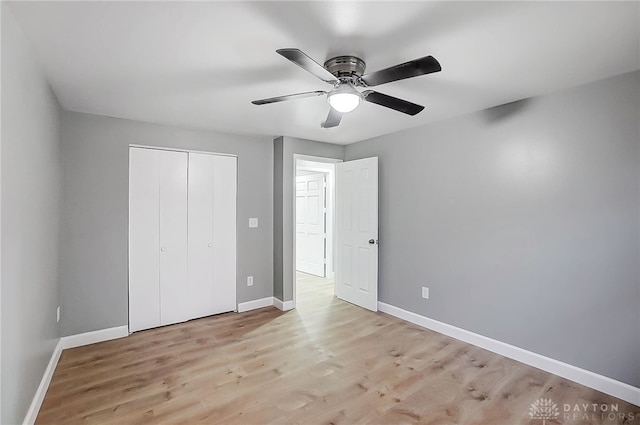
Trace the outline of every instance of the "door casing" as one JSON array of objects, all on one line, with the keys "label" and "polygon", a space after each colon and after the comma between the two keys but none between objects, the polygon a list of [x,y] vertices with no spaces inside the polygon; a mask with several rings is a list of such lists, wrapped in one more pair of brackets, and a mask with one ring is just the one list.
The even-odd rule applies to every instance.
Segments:
[{"label": "door casing", "polygon": [[[292,308],[296,308],[296,294],[297,290],[296,285],[296,246],[295,235],[296,213],[295,203],[296,201],[296,192],[295,188],[296,180],[295,176],[297,171],[298,161],[307,161],[332,164],[340,163],[344,160],[334,158],[322,157],[299,154],[293,154],[293,162],[291,194],[293,228],[294,232],[292,252],[293,257],[292,262],[292,266],[290,272],[292,277],[293,289]],[[333,200],[334,195],[333,193],[327,197],[328,201],[331,200],[331,206],[327,207],[334,209],[335,204]],[[335,253],[335,238],[332,238],[331,247],[331,251]],[[330,178],[335,182],[335,172],[329,174]],[[332,228],[327,227],[327,232],[333,232],[333,225]],[[331,214],[334,216],[333,221],[335,221],[335,214]],[[333,269],[332,265],[327,269]],[[326,276],[331,276],[328,272]],[[329,253],[326,254],[329,258]]]}]

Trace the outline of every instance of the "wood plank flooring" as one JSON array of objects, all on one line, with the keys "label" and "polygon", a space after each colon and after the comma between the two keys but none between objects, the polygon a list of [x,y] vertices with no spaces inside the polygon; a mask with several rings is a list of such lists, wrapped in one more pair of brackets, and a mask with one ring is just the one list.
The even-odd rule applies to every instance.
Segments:
[{"label": "wood plank flooring", "polygon": [[[37,424],[305,424],[459,424],[526,425],[543,424],[542,419],[532,419],[529,414],[530,405],[540,398],[550,399],[559,406],[560,417],[545,424],[640,424],[640,413],[630,422],[628,413],[639,412],[640,408],[531,367],[381,313],[373,313],[333,298],[333,282],[298,274],[297,310],[283,312],[271,307],[240,314],[230,313],[137,333],[122,339],[66,350],[62,354],[37,420]],[[614,420],[602,415],[565,419],[563,409],[564,404],[618,404],[618,415]]]}]

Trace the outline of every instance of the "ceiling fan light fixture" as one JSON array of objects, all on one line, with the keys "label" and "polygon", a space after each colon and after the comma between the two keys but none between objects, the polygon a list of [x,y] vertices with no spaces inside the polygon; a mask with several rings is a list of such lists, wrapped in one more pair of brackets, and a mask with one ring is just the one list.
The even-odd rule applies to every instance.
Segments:
[{"label": "ceiling fan light fixture", "polygon": [[293,48],[286,48],[275,51],[281,56],[333,87],[329,92],[320,90],[256,100],[251,102],[256,105],[262,105],[294,99],[326,95],[330,110],[326,120],[320,124],[322,128],[332,128],[338,126],[344,113],[350,112],[356,109],[362,101],[378,105],[412,116],[417,114],[424,110],[424,106],[368,89],[361,93],[356,88],[367,88],[391,82],[442,71],[438,61],[430,55],[370,73],[364,74],[367,64],[361,59],[354,56],[338,56],[331,58],[321,65],[299,49]]},{"label": "ceiling fan light fixture", "polygon": [[352,111],[357,108],[360,103],[362,96],[350,83],[341,83],[327,95],[328,102],[332,108],[341,113],[347,113]]}]

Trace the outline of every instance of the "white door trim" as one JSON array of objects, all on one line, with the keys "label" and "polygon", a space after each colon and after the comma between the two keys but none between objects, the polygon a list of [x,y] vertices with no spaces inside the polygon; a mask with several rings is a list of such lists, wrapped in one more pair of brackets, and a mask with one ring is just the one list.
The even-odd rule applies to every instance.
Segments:
[{"label": "white door trim", "polygon": [[[296,248],[295,234],[296,216],[296,210],[295,206],[296,202],[296,192],[295,188],[296,180],[296,174],[298,161],[308,161],[333,164],[342,163],[342,159],[312,156],[300,154],[293,154],[292,184],[291,188],[292,216],[292,222],[294,237],[293,236],[292,259],[292,266],[290,272],[292,276],[293,288],[292,308],[296,308]],[[334,206],[334,193],[331,193],[326,200],[332,204],[329,206],[332,210],[333,221],[335,221]],[[335,169],[333,173],[329,173],[329,178],[333,180],[333,184],[335,184]],[[335,244],[335,238],[332,238],[331,245],[331,252],[334,252]],[[331,229],[327,228],[327,232],[333,232],[333,225]],[[328,251],[327,256],[329,257],[330,253]],[[286,273],[285,269],[282,273]]]},{"label": "white door trim", "polygon": [[237,154],[223,153],[216,152],[204,151],[185,149],[165,147],[147,145],[137,144],[129,144],[129,147],[133,147],[145,149],[172,151],[181,152],[203,154],[221,156],[228,156],[237,158],[238,156]]}]

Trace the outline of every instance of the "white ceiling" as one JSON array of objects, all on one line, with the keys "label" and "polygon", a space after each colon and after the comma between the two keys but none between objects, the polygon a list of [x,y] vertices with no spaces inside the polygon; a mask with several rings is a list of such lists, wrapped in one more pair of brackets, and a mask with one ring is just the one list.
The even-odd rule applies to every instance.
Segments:
[{"label": "white ceiling", "polygon": [[[165,124],[243,134],[284,135],[342,144],[372,137],[635,70],[640,68],[640,2],[614,2],[327,2],[50,2],[11,2],[12,11],[33,44],[63,109]],[[251,105],[250,100],[313,90],[325,90],[331,87],[275,53],[276,48],[297,47],[320,63],[333,56],[353,53],[366,61],[369,72],[427,55],[434,55],[442,65],[442,72],[379,86],[375,90],[427,106],[425,110],[414,118],[367,102],[343,118],[340,127],[330,129],[319,128],[330,108],[323,96],[261,106]]]}]

